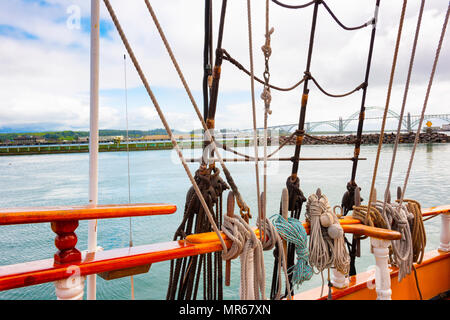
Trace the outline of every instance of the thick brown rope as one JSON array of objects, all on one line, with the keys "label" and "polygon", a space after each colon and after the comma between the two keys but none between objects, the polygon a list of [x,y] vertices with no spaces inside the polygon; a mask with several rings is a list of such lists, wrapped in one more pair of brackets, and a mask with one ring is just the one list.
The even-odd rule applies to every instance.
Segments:
[{"label": "thick brown rope", "polygon": [[191,173],[189,168],[180,149],[166,120],[145,76],[134,54],[122,29],[109,0],[103,0],[122,40],[132,61],[151,100],[166,130],[187,174],[202,205],[214,231],[217,234],[225,254],[227,251],[227,247],[223,239],[211,213],[199,188],[194,178]]},{"label": "thick brown rope", "polygon": [[145,0],[145,3],[154,22],[156,27],[169,55],[173,64],[189,98],[200,121],[204,130],[208,140],[210,141],[215,153],[216,153],[224,173],[229,184],[235,195],[237,203],[241,211],[247,214],[251,218],[250,212],[249,208],[243,199],[228,169],[223,161],[215,143],[213,143],[211,133],[210,133],[196,102],[186,81],[175,57],[167,40],[160,24],[153,9],[148,0]]}]

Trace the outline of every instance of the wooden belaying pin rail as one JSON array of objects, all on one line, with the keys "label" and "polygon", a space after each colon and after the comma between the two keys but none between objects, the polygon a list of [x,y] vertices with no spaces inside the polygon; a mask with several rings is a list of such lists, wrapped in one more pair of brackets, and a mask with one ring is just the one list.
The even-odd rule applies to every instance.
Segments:
[{"label": "wooden belaying pin rail", "polygon": [[51,223],[51,228],[56,234],[55,241],[55,245],[58,250],[54,256],[54,265],[61,265],[71,263],[79,263],[82,259],[81,252],[76,248],[77,238],[75,231],[77,228],[80,220],[129,217],[170,214],[176,212],[176,206],[168,204],[153,204],[146,203],[142,204],[119,204],[91,206],[87,205],[74,206],[5,208],[0,209],[0,225],[28,224],[33,223]]},{"label": "wooden belaying pin rail", "polygon": [[172,214],[177,210],[176,206],[171,204],[156,203],[142,203],[138,204],[120,204],[98,205],[94,207],[88,205],[68,206],[32,207],[0,208],[0,225],[8,225],[23,224],[40,223],[60,221],[85,220],[96,219],[117,218],[143,216]]},{"label": "wooden belaying pin rail", "polygon": [[[114,249],[106,251],[101,251],[91,254],[82,253],[82,258],[81,262],[73,264],[80,268],[80,276],[121,269],[125,269],[190,256],[219,251],[222,247],[215,232],[189,235],[186,240],[175,241],[127,248]],[[47,259],[5,266],[0,266],[0,290],[5,290],[65,279],[71,275],[68,271],[69,265],[55,265],[52,259]],[[358,220],[346,216],[339,220],[345,232],[349,233],[366,234],[370,231],[379,231],[380,229],[361,225]],[[422,209],[423,216],[438,214],[450,214],[450,205]],[[373,236],[390,237],[396,238],[401,234],[385,229],[386,234],[382,233],[373,233]],[[228,247],[232,246],[231,241],[222,233],[223,238]],[[259,230],[255,228],[255,233],[259,238]],[[308,230],[310,225],[304,223]]]}]

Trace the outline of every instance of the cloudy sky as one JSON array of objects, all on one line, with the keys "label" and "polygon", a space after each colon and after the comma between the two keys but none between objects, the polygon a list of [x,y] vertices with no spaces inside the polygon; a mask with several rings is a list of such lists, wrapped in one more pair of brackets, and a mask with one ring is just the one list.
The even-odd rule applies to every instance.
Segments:
[{"label": "cloudy sky", "polygon": [[[90,0],[0,0],[0,132],[40,130],[89,130],[89,61]],[[130,43],[172,127],[181,130],[191,130],[200,127],[192,108],[165,50],[143,0],[111,0]],[[328,92],[339,93],[351,90],[363,81],[370,37],[370,28],[354,31],[347,31],[340,28],[322,6],[320,7],[311,73]],[[203,0],[153,0],[151,2],[198,103],[202,109],[201,100],[203,35]],[[290,86],[301,78],[305,69],[307,50],[313,6],[299,10],[289,10],[270,3],[270,24],[275,30],[272,36],[272,55],[270,59],[271,83],[280,86]],[[101,1],[100,84],[100,128],[125,129],[124,63],[123,58],[125,50],[105,7]],[[433,0],[426,3],[406,111],[412,114],[420,114],[436,48],[449,0]],[[402,0],[381,1],[375,46],[366,105],[384,107]],[[252,128],[251,112],[250,78],[224,60],[216,119],[216,128]],[[249,63],[246,0],[229,0],[224,33],[223,47],[246,67]],[[163,127],[130,61],[126,65],[128,93],[129,127],[133,129],[150,129]],[[306,121],[332,120],[341,117],[346,118],[360,109],[361,90],[349,97],[337,99],[326,97],[311,82]],[[420,0],[408,2],[403,35],[390,108],[399,113]],[[450,113],[450,44],[448,32],[445,38],[427,110],[427,114]],[[373,16],[375,0],[328,0],[327,4],[345,25],[354,26],[367,21]],[[301,87],[288,93],[272,92],[272,114],[269,119],[269,125],[297,123],[299,114],[301,91]],[[257,75],[262,76],[264,60],[260,47],[264,42],[265,0],[252,0],[252,6],[255,70]],[[263,104],[260,98],[261,86],[256,85],[258,126],[263,124]],[[213,4],[214,42],[215,46],[221,0]],[[283,0],[291,4],[306,2]],[[372,115],[381,115],[380,110]]]}]

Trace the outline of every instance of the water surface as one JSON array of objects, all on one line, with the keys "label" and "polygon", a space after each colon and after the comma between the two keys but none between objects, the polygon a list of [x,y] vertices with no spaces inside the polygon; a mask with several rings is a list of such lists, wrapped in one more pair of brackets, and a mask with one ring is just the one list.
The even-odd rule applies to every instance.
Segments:
[{"label": "water surface", "polygon": [[[88,199],[88,153],[62,154],[0,157],[0,207],[64,205],[75,205],[86,204]],[[133,244],[138,245],[170,241],[182,218],[185,196],[190,184],[182,166],[177,162],[175,152],[170,150],[130,152],[131,203],[163,202],[176,204],[178,209],[175,214],[167,216],[139,217],[131,219]],[[406,197],[419,200],[423,207],[450,204],[450,144],[423,144],[418,147],[406,193]],[[47,224],[0,226],[0,266],[40,259],[51,258],[55,252],[54,241],[55,235]],[[319,187],[333,205],[339,204],[350,176],[351,161],[305,161],[300,163],[299,175],[303,192],[307,197]],[[99,153],[99,204],[128,203],[127,153],[123,152]],[[136,299],[165,299],[169,272],[169,262],[153,264],[149,273],[135,276],[134,281]],[[128,247],[130,235],[130,218],[98,220],[98,245],[106,249]],[[255,168],[253,162],[226,163],[242,195],[256,216]],[[281,193],[293,165],[289,162],[270,162],[268,181],[268,217],[278,212]],[[97,299],[130,299],[130,279],[126,278],[109,281],[97,277]],[[362,188],[362,197],[367,199],[371,182],[377,145],[361,146],[361,157],[368,157],[367,161],[360,161],[358,167],[357,182]],[[55,299],[53,283],[39,285],[0,292],[0,299]],[[302,146],[302,157],[353,157],[353,146],[347,145],[311,146]],[[402,185],[412,149],[412,145],[402,144],[399,148],[391,187],[394,198],[396,186]],[[393,145],[384,145],[382,152],[376,183],[379,195],[383,194],[389,169]],[[427,251],[439,246],[440,218],[426,221],[427,239]],[[225,299],[238,299],[240,264],[238,259],[232,261],[232,286],[223,288]],[[357,261],[357,271],[364,271],[375,262],[369,248],[369,241],[362,241],[361,257]],[[77,246],[81,250],[87,249],[87,221],[81,221],[76,232],[79,240]],[[272,252],[265,252],[267,295],[270,289],[273,260]],[[315,275],[311,280],[303,284],[297,291],[321,285],[321,275]],[[281,157],[292,157],[294,146],[286,146],[280,153]],[[199,156],[199,150],[184,150],[186,157]],[[190,167],[193,173],[199,165],[191,162]],[[237,148],[241,151],[252,153],[252,149]],[[301,219],[305,219],[303,209]]]}]

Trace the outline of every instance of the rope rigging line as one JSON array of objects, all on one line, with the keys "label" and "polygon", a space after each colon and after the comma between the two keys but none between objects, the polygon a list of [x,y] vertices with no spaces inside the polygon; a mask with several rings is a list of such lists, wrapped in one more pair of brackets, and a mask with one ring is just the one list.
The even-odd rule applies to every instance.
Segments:
[{"label": "rope rigging line", "polygon": [[[344,194],[341,203],[341,207],[343,211],[343,216],[347,215],[349,211],[351,211],[355,202],[355,197],[360,201],[364,200],[359,195],[360,188],[356,182],[356,174],[358,165],[364,123],[365,117],[365,104],[367,92],[367,84],[362,90],[361,104],[360,109],[359,118],[355,143],[353,160],[350,180],[346,185],[347,190]],[[371,34],[364,81],[363,83],[368,84],[375,41],[376,30],[376,26],[378,19],[380,0],[377,0],[375,4],[373,25]],[[350,275],[355,275],[356,273],[355,261],[357,256],[360,256],[360,243],[361,237],[354,235],[352,237],[351,243],[345,238],[351,258],[350,267]]]},{"label": "rope rigging line", "polygon": [[448,22],[449,18],[450,8],[450,2],[449,2],[441,33],[436,51],[431,73],[429,79],[426,92],[423,106],[419,123],[418,128],[416,132],[414,144],[409,163],[402,190],[402,194],[400,198],[400,204],[402,203],[406,189],[410,173],[412,166],[417,145],[418,145],[421,130],[424,117],[428,102],[428,99],[430,94],[433,81],[438,61]]},{"label": "rope rigging line", "polygon": [[397,130],[396,135],[391,162],[389,173],[386,185],[384,199],[384,203],[382,211],[384,216],[387,199],[389,195],[390,186],[392,178],[400,137],[400,133],[406,104],[410,81],[414,62],[417,44],[420,29],[421,25],[422,17],[425,1],[426,0],[422,0],[419,12],[417,21],[415,34],[413,42],[407,76],[403,97],[401,109],[399,117]]},{"label": "rope rigging line", "polygon": [[[258,150],[258,144],[257,127],[256,116],[255,93],[254,81],[255,79],[254,73],[253,52],[252,30],[251,13],[251,1],[247,0],[248,29],[249,51],[250,73],[251,94],[252,108],[252,114],[254,146],[254,156],[256,185],[257,199],[259,198],[260,192],[260,183],[259,170],[258,157],[259,159]],[[263,220],[261,205],[260,201],[257,201],[258,218]],[[263,232],[260,235],[260,239],[263,243]],[[233,150],[236,154],[238,153]]]},{"label": "rope rigging line", "polygon": [[[127,167],[128,189],[128,203],[131,204],[131,188],[130,167],[129,144],[129,139],[128,116],[128,108],[127,89],[126,66],[126,57],[125,53],[123,57],[124,59],[124,91],[125,113],[126,127],[127,159]],[[129,246],[131,247],[133,246],[132,231],[132,219],[133,218],[129,217]],[[131,296],[132,300],[135,300],[134,285],[133,276],[130,276]]]},{"label": "rope rigging line", "polygon": [[[306,72],[302,79],[293,85],[285,88],[273,85],[269,83],[268,86],[273,89],[279,91],[290,91],[296,88],[306,80],[304,79],[311,79],[321,92],[330,97],[338,98],[348,96],[361,89],[364,89],[367,85],[366,81],[359,85],[354,89],[348,92],[341,94],[332,94],[326,91],[311,74],[310,72]],[[240,63],[235,59],[224,49],[222,49],[223,57],[224,60],[228,61],[242,71],[248,75],[251,75],[251,72],[248,70]],[[257,77],[253,77],[256,81],[264,85],[265,81]]]},{"label": "rope rigging line", "polygon": [[277,0],[270,0],[274,3],[282,7],[288,8],[291,9],[298,9],[305,8],[315,3],[318,0],[314,0],[309,2],[305,4],[299,5],[291,5],[285,4]]},{"label": "rope rigging line", "polygon": [[[223,57],[224,60],[228,61],[239,69],[245,73],[250,76],[251,72],[248,70],[240,63],[232,57],[231,56],[225,49],[222,49]],[[306,77],[304,76],[303,78],[292,86],[287,88],[284,88],[270,84],[271,83],[268,84],[270,88],[275,90],[282,91],[289,91],[294,89],[300,85],[304,81]],[[264,85],[265,81],[255,76],[254,75],[254,79],[258,82]]]},{"label": "rope rigging line", "polygon": [[281,2],[277,0],[271,0],[271,1],[280,6],[285,8],[292,9],[300,9],[305,8],[315,3],[322,4],[338,25],[344,29],[350,31],[361,29],[376,23],[376,15],[371,19],[367,22],[361,25],[354,27],[348,27],[343,24],[336,16],[326,3],[322,0],[314,0],[304,4],[300,5],[289,5]]},{"label": "rope rigging line", "polygon": [[[260,98],[264,100],[264,132],[263,155],[263,187],[262,214],[261,218],[264,222],[265,220],[267,189],[267,146],[268,132],[267,128],[268,124],[268,116],[273,112],[270,110],[271,96],[269,84],[270,79],[269,64],[269,59],[271,55],[272,51],[270,44],[271,40],[271,36],[274,31],[273,27],[269,29],[269,0],[266,0],[265,13],[265,42],[261,49],[263,53],[264,57],[265,66],[265,70],[263,74],[264,78],[264,86],[263,91]],[[257,144],[258,141],[254,142]]]},{"label": "rope rigging line", "polygon": [[211,213],[199,188],[198,187],[197,183],[192,175],[188,166],[173,134],[162,111],[159,106],[159,105],[137,60],[134,54],[122,29],[109,0],[103,0],[120,36],[135,67],[157,112],[181,161],[183,166],[202,205],[214,231],[217,235],[221,243],[223,249],[226,254],[227,250],[227,247],[223,239]]},{"label": "rope rigging line", "polygon": [[[315,2],[314,7],[313,16],[311,26],[310,37],[308,49],[308,53],[305,73],[309,73],[310,69],[314,40],[316,25],[317,21],[318,9],[319,2]],[[305,120],[309,89],[308,88],[308,79],[307,77],[303,83],[303,92],[301,102],[301,108],[298,129],[300,132],[304,132],[304,128]],[[300,154],[303,136],[299,135],[301,136],[297,136],[296,145],[294,153],[294,157],[295,159],[299,158]],[[298,165],[298,161],[294,161],[291,176],[292,180],[297,180]]]},{"label": "rope rigging line", "polygon": [[212,29],[211,27],[212,23],[212,19],[211,15],[212,5],[211,0],[205,0],[205,13],[204,30],[205,28],[204,37],[203,60],[204,71],[202,87],[203,93],[203,103],[204,107],[203,112],[204,120],[206,121],[208,112],[208,108],[209,102],[208,103],[209,94],[209,87],[208,83],[209,78],[212,74],[212,49]]},{"label": "rope rigging line", "polygon": [[[248,215],[249,219],[251,217],[249,208],[243,199],[233,179],[220,154],[209,129],[214,129],[213,122],[214,124],[215,104],[217,101],[217,92],[214,88],[218,86],[218,72],[220,73],[217,60],[221,61],[220,54],[216,56],[216,65],[213,72],[213,84],[209,107],[207,121],[205,122],[189,87],[185,79],[171,48],[164,33],[153,9],[148,0],[144,0],[146,5],[169,55],[178,75],[200,121],[205,132],[206,137],[212,147],[213,151],[216,153],[228,183],[235,194],[237,203],[240,208],[242,214]],[[223,32],[223,21],[225,13],[226,4],[226,0],[224,0],[222,5],[221,22],[220,28]],[[221,32],[219,32],[218,45],[218,49],[220,47],[222,39]]]},{"label": "rope rigging line", "polygon": [[359,26],[353,27],[348,27],[346,26],[342,23],[340,21],[328,6],[325,1],[320,1],[328,12],[336,22],[338,25],[344,29],[349,31],[361,29],[366,27],[370,25],[374,25],[376,23],[377,15],[378,11],[375,12],[374,18],[371,19],[367,22]]},{"label": "rope rigging line", "polygon": [[[373,199],[373,195],[377,173],[382,144],[383,144],[384,132],[390,100],[393,83],[397,60],[400,43],[403,26],[404,19],[406,10],[407,0],[403,0],[402,10],[401,13],[394,52],[394,53],[389,82],[388,89],[381,128],[379,141],[376,156],[373,172],[369,198],[370,199]],[[369,199],[368,203],[368,211],[370,212],[371,205],[371,201]]]}]

